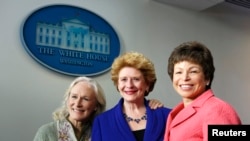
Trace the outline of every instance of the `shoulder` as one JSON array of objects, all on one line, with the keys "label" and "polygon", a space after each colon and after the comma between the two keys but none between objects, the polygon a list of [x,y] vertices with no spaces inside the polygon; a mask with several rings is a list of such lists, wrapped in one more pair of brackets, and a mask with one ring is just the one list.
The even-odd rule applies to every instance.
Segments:
[{"label": "shoulder", "polygon": [[205,113],[206,110],[206,115],[207,119],[214,119],[214,121],[218,120],[216,121],[223,123],[235,123],[237,124],[241,122],[239,117],[236,111],[233,107],[232,105],[231,105],[227,102],[219,98],[214,96],[214,97],[209,98],[204,104],[203,108],[202,108]]},{"label": "shoulder", "polygon": [[214,96],[210,98],[204,103],[204,107],[210,107],[210,109],[217,110],[224,110],[222,109],[227,110],[234,110],[234,108],[227,102],[217,97]]},{"label": "shoulder", "polygon": [[152,109],[149,107],[147,107],[147,111],[150,110],[152,114],[153,113],[157,115],[160,115],[165,117],[168,116],[169,112],[170,114],[171,109],[166,107],[160,107],[156,109]]},{"label": "shoulder", "polygon": [[161,111],[165,113],[168,113],[172,110],[169,108],[165,107],[162,107],[155,109]]},{"label": "shoulder", "polygon": [[50,138],[52,137],[50,136],[55,136],[56,138],[57,134],[56,130],[57,130],[56,126],[56,122],[51,122],[46,124],[45,124],[40,127],[37,132],[35,136],[34,141],[46,140]]},{"label": "shoulder", "polygon": [[116,110],[115,111],[116,107],[114,107],[98,115],[96,118],[98,119],[102,118],[100,119],[105,118],[112,116],[115,112]]},{"label": "shoulder", "polygon": [[56,128],[56,122],[52,122],[45,124],[40,127],[39,130],[42,131],[46,130],[47,131],[55,130]]},{"label": "shoulder", "polygon": [[118,100],[120,101],[115,105],[109,109],[102,113],[97,116],[99,117],[104,117],[111,116],[115,113],[118,113],[122,111],[123,103],[123,99],[120,99],[122,100]]}]

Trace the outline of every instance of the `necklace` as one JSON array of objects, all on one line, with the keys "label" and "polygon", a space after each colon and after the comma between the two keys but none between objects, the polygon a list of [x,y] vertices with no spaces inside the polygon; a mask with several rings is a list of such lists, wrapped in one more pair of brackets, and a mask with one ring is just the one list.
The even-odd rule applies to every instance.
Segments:
[{"label": "necklace", "polygon": [[128,116],[127,115],[126,113],[123,113],[124,117],[125,118],[127,122],[133,121],[137,123],[138,125],[140,121],[143,120],[147,120],[147,117],[146,112],[141,118],[135,119]]}]

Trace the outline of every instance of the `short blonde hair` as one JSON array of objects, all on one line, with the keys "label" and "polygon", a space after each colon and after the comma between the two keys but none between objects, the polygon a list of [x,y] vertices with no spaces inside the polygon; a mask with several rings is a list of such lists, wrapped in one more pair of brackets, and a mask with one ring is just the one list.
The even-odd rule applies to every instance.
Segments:
[{"label": "short blonde hair", "polygon": [[153,89],[157,79],[156,76],[154,65],[147,57],[142,54],[137,52],[132,51],[130,52],[124,53],[124,54],[116,58],[113,63],[111,67],[111,78],[113,82],[116,87],[118,86],[118,76],[121,69],[128,66],[131,67],[132,67],[138,70],[142,73],[144,78],[146,82],[149,86],[149,89],[145,94],[146,97]]}]

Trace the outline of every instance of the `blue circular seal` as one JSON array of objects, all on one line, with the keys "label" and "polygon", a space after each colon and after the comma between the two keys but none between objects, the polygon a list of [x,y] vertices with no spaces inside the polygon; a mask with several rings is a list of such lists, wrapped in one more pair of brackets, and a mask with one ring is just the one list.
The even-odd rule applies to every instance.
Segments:
[{"label": "blue circular seal", "polygon": [[120,43],[118,35],[109,23],[101,17],[94,13],[85,9],[73,6],[65,5],[51,5],[39,9],[30,14],[24,22],[21,29],[21,39],[27,52],[38,62],[44,66],[54,71],[69,75],[77,76],[82,75],[89,76],[101,74],[109,70],[113,61],[120,53]]}]

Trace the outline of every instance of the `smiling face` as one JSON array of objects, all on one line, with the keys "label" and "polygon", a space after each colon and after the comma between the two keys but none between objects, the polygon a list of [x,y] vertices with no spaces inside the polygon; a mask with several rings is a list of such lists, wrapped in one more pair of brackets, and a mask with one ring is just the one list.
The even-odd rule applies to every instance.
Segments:
[{"label": "smiling face", "polygon": [[205,80],[205,77],[202,69],[201,66],[198,65],[187,61],[182,61],[178,63],[177,62],[174,66],[173,81],[173,86],[176,91],[181,95],[184,101],[185,104],[185,102],[187,103],[191,102],[200,95],[206,90],[206,85],[207,85],[209,81]]},{"label": "smiling face", "polygon": [[143,76],[141,72],[138,70],[132,67],[125,67],[121,69],[118,76],[118,89],[121,95],[124,99],[125,101],[129,101],[131,102],[139,100],[143,100],[144,98],[145,91],[148,90],[148,85],[147,85]]},{"label": "smiling face", "polygon": [[67,106],[69,113],[69,120],[73,123],[77,121],[83,122],[87,120],[95,111],[97,103],[95,96],[95,92],[87,82],[79,82],[74,86],[72,88],[67,102]]}]

